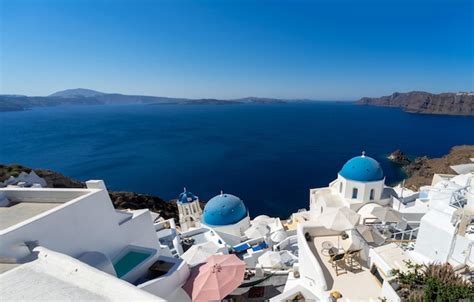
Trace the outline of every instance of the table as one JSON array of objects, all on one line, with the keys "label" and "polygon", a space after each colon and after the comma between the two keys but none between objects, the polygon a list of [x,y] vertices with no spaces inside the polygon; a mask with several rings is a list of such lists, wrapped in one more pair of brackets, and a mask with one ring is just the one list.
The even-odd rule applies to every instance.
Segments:
[{"label": "table", "polygon": [[325,241],[321,243],[322,248],[321,252],[324,256],[325,253],[323,252],[329,252],[329,250],[331,250],[334,246],[332,242],[328,241]]},{"label": "table", "polygon": [[326,241],[322,242],[322,247],[324,250],[328,250],[333,247],[333,243],[329,241]]}]

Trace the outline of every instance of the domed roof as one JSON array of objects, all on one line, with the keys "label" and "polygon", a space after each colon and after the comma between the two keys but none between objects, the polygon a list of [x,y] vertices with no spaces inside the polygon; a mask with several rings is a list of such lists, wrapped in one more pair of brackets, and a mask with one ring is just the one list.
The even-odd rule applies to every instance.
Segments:
[{"label": "domed roof", "polygon": [[286,232],[282,230],[280,230],[276,232],[272,234],[271,234],[270,238],[274,243],[278,243],[283,241],[284,240],[288,237]]},{"label": "domed roof", "polygon": [[216,196],[209,200],[205,206],[203,214],[203,221],[205,224],[218,226],[235,224],[247,216],[247,210],[242,200],[234,195],[228,194],[221,194]]},{"label": "domed roof", "polygon": [[187,191],[185,187],[184,192],[181,193],[178,198],[178,202],[182,203],[186,203],[191,202],[198,200],[198,197],[191,192]]},{"label": "domed roof", "polygon": [[263,222],[273,219],[266,215],[260,215],[258,216],[253,219],[253,223],[262,222]]},{"label": "domed roof", "polygon": [[346,162],[339,173],[343,177],[350,180],[365,182],[378,181],[383,179],[384,177],[383,171],[379,163],[374,159],[368,156],[367,157],[363,152],[362,156],[358,156],[353,158]]}]

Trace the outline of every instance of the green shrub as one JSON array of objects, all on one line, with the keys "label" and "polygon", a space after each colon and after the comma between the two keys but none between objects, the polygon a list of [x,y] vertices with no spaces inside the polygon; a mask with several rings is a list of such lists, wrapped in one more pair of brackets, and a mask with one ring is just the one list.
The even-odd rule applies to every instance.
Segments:
[{"label": "green shrub", "polygon": [[469,281],[464,279],[454,271],[453,267],[449,263],[439,264],[434,263],[427,265],[419,265],[408,261],[406,264],[410,271],[404,272],[397,270],[392,270],[400,287],[398,292],[403,301],[432,301],[441,302],[448,301],[457,302],[462,299],[469,301],[474,301],[474,289],[473,284]]}]

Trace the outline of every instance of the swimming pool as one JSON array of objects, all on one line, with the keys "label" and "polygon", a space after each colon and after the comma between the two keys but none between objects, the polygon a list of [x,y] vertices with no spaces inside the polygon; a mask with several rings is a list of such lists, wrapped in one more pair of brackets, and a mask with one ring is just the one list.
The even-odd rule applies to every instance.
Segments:
[{"label": "swimming pool", "polygon": [[147,251],[129,250],[114,263],[114,268],[116,272],[118,279],[125,275],[151,256],[152,253]]}]

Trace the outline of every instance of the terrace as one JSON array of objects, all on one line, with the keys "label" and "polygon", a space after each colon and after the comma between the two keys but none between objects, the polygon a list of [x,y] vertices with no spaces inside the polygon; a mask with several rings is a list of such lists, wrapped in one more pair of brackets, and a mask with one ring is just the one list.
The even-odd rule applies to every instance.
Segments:
[{"label": "terrace", "polygon": [[[331,262],[331,257],[327,247],[330,246],[335,247],[339,253],[347,252],[354,248],[350,239],[342,240],[339,235],[332,235],[330,236],[318,236],[313,238],[308,244],[310,248],[320,265],[327,283],[327,292],[337,291],[342,294],[342,301],[355,300],[362,300],[366,301],[373,300],[378,300],[381,290],[381,284],[370,271],[366,262],[359,257],[353,260],[351,265],[347,258],[336,264],[337,270]],[[363,289],[362,291],[359,284],[364,284]]]},{"label": "terrace", "polygon": [[298,232],[298,242],[300,247],[299,254],[299,274],[302,282],[310,289],[317,294],[325,296],[339,292],[343,297],[337,301],[378,301],[381,294],[383,280],[378,280],[375,274],[372,273],[367,261],[370,248],[369,244],[364,240],[357,231],[353,230],[346,232],[340,232],[328,229],[318,224],[312,223],[300,225]]}]

